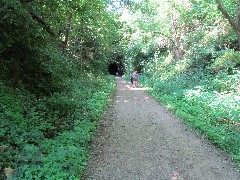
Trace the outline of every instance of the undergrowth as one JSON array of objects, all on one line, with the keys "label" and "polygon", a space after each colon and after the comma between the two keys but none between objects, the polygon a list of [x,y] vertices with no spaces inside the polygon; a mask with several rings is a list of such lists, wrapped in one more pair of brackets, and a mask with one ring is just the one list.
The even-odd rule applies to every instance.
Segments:
[{"label": "undergrowth", "polygon": [[108,103],[108,99],[115,89],[114,83],[114,78],[104,75],[97,75],[88,73],[71,79],[65,79],[64,85],[65,89],[47,96],[38,97],[23,87],[18,87],[14,89],[5,82],[0,82],[0,119],[1,123],[0,132],[0,159],[1,179],[4,179],[3,169],[9,167],[15,169],[14,179],[78,179],[83,172],[87,164],[89,144],[97,126],[97,123]]}]

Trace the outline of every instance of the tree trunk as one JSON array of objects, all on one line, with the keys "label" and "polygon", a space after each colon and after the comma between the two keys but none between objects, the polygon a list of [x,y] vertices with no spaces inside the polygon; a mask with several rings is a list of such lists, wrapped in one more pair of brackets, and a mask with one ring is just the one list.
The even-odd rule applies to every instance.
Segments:
[{"label": "tree trunk", "polygon": [[45,30],[52,36],[55,37],[55,35],[53,31],[51,29],[49,25],[45,23],[43,19],[34,12],[32,11],[28,11],[34,20],[35,20],[42,25]]},{"label": "tree trunk", "polygon": [[65,39],[64,44],[64,48],[67,48],[69,45],[69,35],[71,27],[72,13],[70,13],[69,17],[66,24]]},{"label": "tree trunk", "polygon": [[238,28],[237,32],[238,42],[238,50],[240,50],[240,0],[238,0],[238,5],[237,18],[237,24]]},{"label": "tree trunk", "polygon": [[173,42],[174,40],[173,45],[173,51],[174,59],[182,59],[183,55],[183,45],[182,45],[179,43],[184,33],[184,29],[180,32],[178,32],[178,23],[172,12],[171,14],[172,28]]},{"label": "tree trunk", "polygon": [[226,19],[227,19],[231,26],[235,31],[237,35],[238,41],[238,50],[240,50],[240,0],[237,0],[237,7],[238,5],[237,10],[238,8],[237,13],[237,21],[234,20],[223,7],[220,1],[221,0],[216,0],[216,1],[218,8]]}]

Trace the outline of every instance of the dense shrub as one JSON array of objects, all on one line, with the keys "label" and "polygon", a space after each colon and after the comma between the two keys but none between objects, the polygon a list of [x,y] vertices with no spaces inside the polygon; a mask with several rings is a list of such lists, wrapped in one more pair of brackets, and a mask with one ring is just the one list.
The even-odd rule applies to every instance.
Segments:
[{"label": "dense shrub", "polygon": [[107,104],[108,99],[111,93],[113,93],[114,82],[113,78],[97,74],[95,79],[87,78],[77,78],[69,80],[65,85],[67,90],[58,93],[54,93],[49,96],[36,97],[35,95],[23,88],[15,90],[8,86],[4,83],[0,83],[0,100],[0,118],[1,122],[0,135],[1,144],[0,157],[1,173],[5,167],[11,167],[16,169],[16,177],[22,179],[50,179],[53,177],[76,179],[83,171],[86,165],[87,160],[88,144],[95,130],[98,120]]},{"label": "dense shrub", "polygon": [[231,51],[225,51],[223,55],[219,56],[216,60],[214,60],[213,64],[211,66],[211,70],[215,72],[224,71],[224,70],[228,72],[229,75],[235,74],[234,71],[238,67],[240,66],[240,54],[239,52]]}]

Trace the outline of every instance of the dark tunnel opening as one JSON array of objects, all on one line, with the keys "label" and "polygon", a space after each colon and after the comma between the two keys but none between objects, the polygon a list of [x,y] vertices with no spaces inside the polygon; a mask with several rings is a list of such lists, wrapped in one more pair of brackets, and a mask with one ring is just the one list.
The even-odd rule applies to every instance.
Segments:
[{"label": "dark tunnel opening", "polygon": [[111,64],[109,64],[108,69],[110,75],[114,75],[121,76],[123,75],[125,70],[123,62],[123,55],[115,54],[113,54],[113,57],[112,57],[114,61],[113,60]]},{"label": "dark tunnel opening", "polygon": [[112,63],[109,65],[109,69],[108,70],[110,75],[117,75],[115,74],[120,72],[118,72],[118,68],[117,63]]}]

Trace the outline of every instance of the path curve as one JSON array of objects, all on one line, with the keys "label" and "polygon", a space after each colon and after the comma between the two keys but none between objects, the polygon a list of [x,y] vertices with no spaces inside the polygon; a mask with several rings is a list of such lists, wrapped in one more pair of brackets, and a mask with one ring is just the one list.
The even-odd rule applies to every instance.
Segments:
[{"label": "path curve", "polygon": [[104,118],[98,131],[91,150],[91,157],[85,179],[94,180],[240,180],[240,174],[236,168],[237,166],[231,161],[229,157],[217,149],[206,140],[196,136],[196,134],[183,124],[183,122],[170,113],[156,101],[145,93],[143,89],[139,88],[131,88],[131,84],[117,76],[117,93],[112,106]]}]

